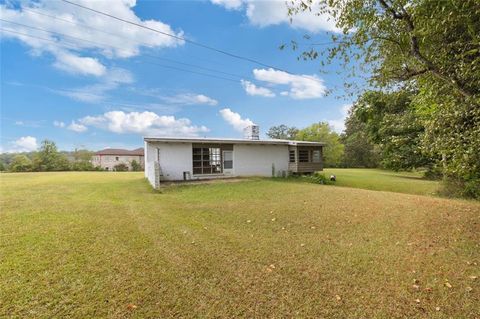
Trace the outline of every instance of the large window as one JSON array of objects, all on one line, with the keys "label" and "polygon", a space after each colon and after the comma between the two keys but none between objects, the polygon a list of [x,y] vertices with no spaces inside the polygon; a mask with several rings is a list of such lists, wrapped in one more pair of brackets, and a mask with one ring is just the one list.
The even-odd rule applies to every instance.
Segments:
[{"label": "large window", "polygon": [[221,148],[212,147],[206,148],[193,148],[193,175],[202,174],[217,174],[222,173],[221,156]]},{"label": "large window", "polygon": [[309,162],[309,151],[307,150],[300,150],[298,151],[299,157],[299,162]]}]

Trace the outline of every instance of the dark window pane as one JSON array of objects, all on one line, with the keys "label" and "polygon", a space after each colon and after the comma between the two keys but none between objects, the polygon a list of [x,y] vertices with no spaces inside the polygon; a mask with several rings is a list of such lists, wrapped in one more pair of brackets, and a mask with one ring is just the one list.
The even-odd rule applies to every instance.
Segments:
[{"label": "dark window pane", "polygon": [[295,161],[295,152],[294,150],[290,150],[289,153],[289,161],[290,163],[294,163]]},{"label": "dark window pane", "polygon": [[307,150],[299,150],[299,162],[309,162],[309,151]]},{"label": "dark window pane", "polygon": [[233,167],[233,161],[231,160],[227,161],[224,161],[224,169],[232,169]]}]

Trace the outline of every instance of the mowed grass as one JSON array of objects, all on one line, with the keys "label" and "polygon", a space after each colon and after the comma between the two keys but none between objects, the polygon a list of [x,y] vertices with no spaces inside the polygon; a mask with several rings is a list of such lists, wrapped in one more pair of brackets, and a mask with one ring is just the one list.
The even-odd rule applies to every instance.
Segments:
[{"label": "mowed grass", "polygon": [[476,318],[480,316],[480,248],[480,204],[475,202],[311,184],[258,179],[229,183],[172,187],[161,194],[152,191],[140,173],[70,172],[50,173],[1,174],[0,251],[0,317],[47,318],[132,318],[205,317],[228,318],[238,317],[385,318]]},{"label": "mowed grass", "polygon": [[396,172],[378,169],[355,169],[333,168],[328,168],[323,171],[328,178],[332,174],[336,175],[337,179],[334,185],[374,190],[387,191],[423,195],[434,195],[438,192],[440,184],[439,181],[430,180],[423,178],[423,173],[419,172]]}]

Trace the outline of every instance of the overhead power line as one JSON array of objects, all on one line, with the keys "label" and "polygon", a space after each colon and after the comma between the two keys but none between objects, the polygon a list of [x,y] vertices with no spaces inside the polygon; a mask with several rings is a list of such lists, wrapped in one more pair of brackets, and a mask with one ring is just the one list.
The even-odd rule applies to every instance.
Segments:
[{"label": "overhead power line", "polygon": [[[102,47],[108,47],[119,50],[124,51],[128,51],[128,50],[108,44],[103,43],[89,40],[73,36],[58,32],[36,27],[27,25],[25,24],[11,21],[0,18],[0,21],[7,22],[16,25],[21,26],[48,33],[69,38],[94,44],[94,45]],[[193,67],[207,71],[221,74],[236,77],[240,79],[246,79],[255,80],[248,77],[239,75],[210,68],[208,68],[188,63],[175,60],[147,54],[144,54],[144,56],[164,61],[178,64],[186,66]],[[170,67],[156,63],[149,63],[152,64],[157,65],[173,69],[186,71],[185,69]],[[234,80],[223,77],[213,75],[215,78],[238,82],[238,80]],[[191,71],[192,73],[205,75],[205,73],[195,71]],[[43,38],[38,38],[42,40],[48,40]],[[59,43],[56,41],[52,41],[50,42]],[[73,47],[74,49],[78,49],[78,47]],[[27,34],[21,34],[27,36]],[[21,33],[15,32],[19,34]]]},{"label": "overhead power line", "polygon": [[[145,61],[140,61],[143,63],[159,66],[165,68],[176,70],[209,77],[228,81],[238,83],[238,80],[233,79],[219,76],[211,74],[185,69],[157,63]],[[78,49],[78,46],[65,44],[66,43],[60,43],[57,41],[50,39],[40,37],[31,35],[13,30],[10,29],[0,28],[0,31],[6,32],[19,35],[44,41],[53,43],[54,45],[62,47],[66,47],[74,49]]]},{"label": "overhead power line", "polygon": [[[47,13],[43,10],[35,8],[35,10],[24,7],[22,7],[22,11],[24,11],[38,15],[39,15],[60,21],[92,30],[115,37],[121,39],[126,40],[124,36],[106,31],[92,26],[86,23],[83,23],[79,21],[66,19]],[[151,47],[150,43],[141,42],[137,41],[132,41],[129,38],[128,40],[142,46],[147,47]],[[218,62],[214,62],[201,58],[197,56],[193,56],[194,59],[199,60],[203,60],[209,63],[214,63],[221,66]],[[183,62],[175,60],[169,59],[169,62],[188,65]],[[242,76],[230,73],[221,72],[230,75],[237,76],[240,78],[248,78],[248,76]],[[212,69],[210,69],[191,64],[189,65],[194,67],[201,68],[212,71]],[[167,58],[161,58],[166,59]]]},{"label": "overhead power line", "polygon": [[287,73],[291,75],[302,76],[295,74],[283,69],[270,65],[257,60],[236,54],[201,43],[196,41],[190,40],[184,37],[179,36],[165,32],[125,19],[121,18],[105,12],[98,10],[76,3],[66,0],[62,0],[62,1],[71,5],[79,7],[111,18],[126,23],[148,30],[182,41],[184,41],[193,45],[219,53],[238,59],[250,62],[258,65]]}]

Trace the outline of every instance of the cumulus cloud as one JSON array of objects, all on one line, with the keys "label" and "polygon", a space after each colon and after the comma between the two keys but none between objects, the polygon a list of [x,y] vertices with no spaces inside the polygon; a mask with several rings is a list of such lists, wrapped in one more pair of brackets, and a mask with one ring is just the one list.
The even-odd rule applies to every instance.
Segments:
[{"label": "cumulus cloud", "polygon": [[253,72],[255,79],[266,82],[272,85],[285,85],[289,86],[289,91],[284,91],[280,94],[284,96],[289,96],[295,99],[303,99],[322,98],[326,93],[327,89],[322,79],[321,79],[315,75],[298,75],[276,70],[271,68],[267,69],[254,69]]},{"label": "cumulus cloud", "polygon": [[70,125],[66,128],[73,131],[79,133],[87,131],[88,128],[84,125],[79,123],[77,123],[74,121],[72,121]]},{"label": "cumulus cloud", "polygon": [[[34,54],[50,53],[55,57],[54,66],[65,71],[82,75],[103,76],[107,69],[99,59],[89,56],[84,56],[80,53],[90,49],[92,54],[99,54],[106,58],[126,58],[138,55],[142,47],[147,48],[162,48],[183,45],[184,41],[180,40],[105,17],[100,16],[81,8],[58,1],[42,0],[38,1],[22,1],[19,6],[13,5],[10,1],[0,6],[0,15],[5,20],[55,32],[58,34],[49,33],[2,21],[2,27],[19,33],[2,32],[2,37],[17,39],[29,46]],[[183,31],[175,32],[169,25],[157,20],[141,20],[133,10],[137,2],[133,0],[124,0],[116,1],[114,5],[109,1],[78,0],[76,3],[117,16],[124,19],[177,36],[182,37]],[[48,39],[48,41],[37,39],[38,38]],[[66,33],[69,37],[61,35]]]},{"label": "cumulus cloud", "polygon": [[345,104],[340,107],[340,109],[341,117],[337,119],[331,120],[327,120],[327,121],[332,128],[338,133],[342,133],[345,129],[345,121],[347,117],[352,106],[352,104]]},{"label": "cumulus cloud", "polygon": [[136,112],[110,111],[98,116],[87,116],[78,120],[77,123],[87,127],[92,126],[120,134],[127,133],[131,133],[147,135],[151,135],[174,136],[178,135],[183,136],[196,136],[201,133],[208,132],[208,128],[204,126],[194,126],[189,119],[183,118],[178,119],[172,116],[159,115],[151,111]]},{"label": "cumulus cloud", "polygon": [[341,30],[337,28],[334,18],[328,14],[324,14],[316,15],[315,12],[319,5],[318,2],[313,5],[313,12],[308,11],[304,12],[300,12],[292,17],[292,22],[288,14],[288,10],[287,1],[283,0],[271,0],[267,1],[263,0],[211,0],[212,3],[222,6],[230,10],[244,10],[249,22],[253,25],[261,27],[283,24],[288,24],[292,27],[306,30],[312,32],[329,31],[339,33]]},{"label": "cumulus cloud", "polygon": [[275,97],[275,95],[272,91],[267,88],[256,86],[255,84],[245,80],[241,80],[241,83],[247,94],[253,96],[274,97]]},{"label": "cumulus cloud", "polygon": [[236,130],[242,132],[247,126],[254,125],[253,121],[247,118],[242,118],[240,114],[232,111],[232,110],[228,108],[223,108],[225,109],[220,110],[220,114],[225,121],[232,126]]},{"label": "cumulus cloud", "polygon": [[29,136],[25,136],[9,143],[11,147],[5,152],[10,153],[28,152],[35,151],[38,147],[37,140],[35,137]]}]

